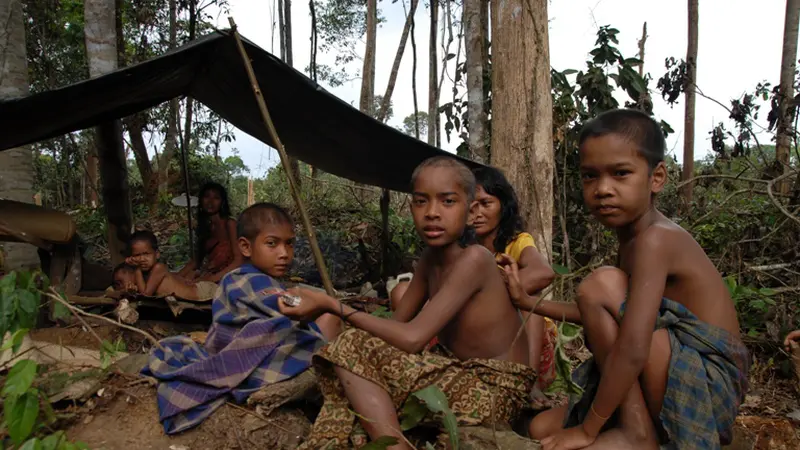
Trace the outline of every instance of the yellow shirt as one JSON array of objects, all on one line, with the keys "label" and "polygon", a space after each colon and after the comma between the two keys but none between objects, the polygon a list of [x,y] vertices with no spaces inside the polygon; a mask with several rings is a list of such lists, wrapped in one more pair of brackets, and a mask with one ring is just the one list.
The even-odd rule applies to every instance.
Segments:
[{"label": "yellow shirt", "polygon": [[515,239],[510,242],[506,247],[504,253],[509,255],[516,261],[518,262],[524,249],[530,246],[536,249],[536,247],[533,238],[529,233],[524,232],[517,235]]}]

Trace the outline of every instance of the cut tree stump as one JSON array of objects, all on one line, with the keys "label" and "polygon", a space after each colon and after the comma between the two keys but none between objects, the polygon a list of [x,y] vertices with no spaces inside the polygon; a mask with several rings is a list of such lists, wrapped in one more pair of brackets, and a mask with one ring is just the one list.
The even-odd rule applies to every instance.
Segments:
[{"label": "cut tree stump", "polygon": [[265,416],[267,416],[279,407],[293,401],[307,399],[311,400],[319,397],[319,390],[316,376],[312,370],[307,370],[298,375],[285,381],[270,385],[254,393],[248,399],[246,404],[257,407],[258,412]]}]

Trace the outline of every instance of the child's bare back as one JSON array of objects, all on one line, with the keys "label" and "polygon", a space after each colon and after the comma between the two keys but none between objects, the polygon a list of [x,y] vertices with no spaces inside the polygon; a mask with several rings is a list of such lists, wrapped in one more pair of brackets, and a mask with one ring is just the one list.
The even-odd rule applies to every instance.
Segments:
[{"label": "child's bare back", "polygon": [[456,294],[464,284],[459,280],[465,276],[473,277],[477,274],[481,281],[479,289],[471,294],[471,298],[461,306],[460,310],[438,335],[439,341],[460,359],[481,358],[507,360],[524,364],[527,356],[527,340],[522,336],[514,341],[522,325],[520,317],[508,298],[508,293],[493,256],[488,250],[479,245],[473,245],[463,249],[452,264],[437,262],[427,254],[423,255],[421,263],[427,276],[427,281],[431,302],[428,308],[436,307],[436,302],[447,302],[446,296]]},{"label": "child's bare back", "polygon": [[[724,329],[735,336],[739,337],[739,325],[735,309],[728,290],[716,268],[699,245],[687,231],[667,218],[662,213],[657,212],[652,223],[629,240],[620,243],[620,268],[630,277],[636,267],[637,245],[645,252],[656,251],[662,258],[663,269],[667,275],[663,296],[682,304],[704,322]],[[653,266],[648,266],[648,270],[653,270]]]}]

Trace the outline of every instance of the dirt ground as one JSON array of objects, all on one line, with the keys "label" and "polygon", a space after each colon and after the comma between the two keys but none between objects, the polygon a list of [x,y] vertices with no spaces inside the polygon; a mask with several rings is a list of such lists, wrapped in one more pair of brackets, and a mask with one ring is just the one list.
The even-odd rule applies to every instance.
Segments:
[{"label": "dirt ground", "polygon": [[[196,428],[172,437],[166,436],[158,419],[155,388],[133,374],[111,374],[101,383],[102,387],[85,402],[64,402],[54,405],[63,419],[62,424],[71,440],[85,442],[91,449],[106,450],[152,449],[187,450],[250,448],[275,449],[295,449],[310,430],[311,423],[299,404],[280,408],[266,418],[254,411],[227,404]],[[737,420],[734,445],[727,447],[732,450],[781,450],[800,449],[800,405],[795,380],[776,377],[763,370],[756,371],[751,379],[751,389],[741,409],[741,415]],[[33,340],[93,349],[99,348],[96,338],[78,326],[34,330],[31,334]],[[109,340],[124,339],[128,352],[140,353],[149,348],[149,343],[141,335],[120,329],[112,325],[101,325],[92,327],[101,339]],[[168,335],[204,330],[207,326],[198,324],[180,324],[156,321],[145,321],[136,324],[158,339]]]}]

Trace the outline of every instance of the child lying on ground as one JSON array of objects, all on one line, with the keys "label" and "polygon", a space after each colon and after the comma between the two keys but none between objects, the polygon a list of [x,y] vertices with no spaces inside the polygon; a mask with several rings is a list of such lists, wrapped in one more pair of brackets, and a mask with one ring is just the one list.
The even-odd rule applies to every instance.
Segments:
[{"label": "child lying on ground", "polygon": [[[474,425],[511,421],[528,402],[529,393],[535,381],[535,371],[527,366],[528,352],[526,339],[515,339],[522,325],[520,316],[510,301],[504,282],[491,252],[479,245],[462,246],[459,241],[465,230],[470,209],[474,205],[475,179],[467,167],[452,158],[436,157],[425,161],[417,167],[412,178],[412,214],[416,229],[427,245],[405,296],[391,319],[383,319],[353,309],[324,294],[297,289],[302,299],[298,307],[280,303],[281,312],[296,319],[311,320],[325,312],[339,315],[354,326],[318,352],[315,358],[325,403],[303,448],[338,449],[360,447],[366,440],[361,431],[353,431],[357,412],[362,427],[373,441],[384,435],[396,437],[399,443],[391,449],[409,449],[403,440],[397,412],[412,392],[434,385],[443,391],[460,424]],[[421,352],[427,343],[438,334],[439,352]]]},{"label": "child lying on ground", "polygon": [[656,195],[663,189],[667,176],[664,160],[665,140],[659,125],[645,114],[631,110],[612,110],[587,123],[579,138],[579,150],[584,199],[592,214],[604,225],[616,231],[619,242],[619,268],[603,267],[590,274],[579,286],[577,303],[588,346],[594,357],[576,369],[572,379],[585,388],[583,395],[571,398],[568,406],[544,412],[534,419],[529,429],[532,437],[541,439],[545,449],[609,448],[656,449],[660,442],[677,449],[718,449],[731,440],[734,421],[747,387],[749,355],[739,336],[739,325],[734,305],[718,271],[689,233],[660,213],[655,206]]},{"label": "child lying on ground", "polygon": [[136,277],[137,267],[128,263],[124,262],[115,267],[112,274],[112,290],[120,292],[138,292],[138,288],[136,282]]},{"label": "child lying on ground", "polygon": [[243,402],[252,393],[270,384],[280,382],[301,374],[310,367],[312,355],[329,339],[334,338],[340,330],[341,321],[333,315],[323,315],[314,323],[300,324],[289,319],[278,311],[278,298],[286,293],[275,279],[285,275],[293,260],[295,236],[290,216],[280,207],[269,203],[258,203],[245,210],[239,217],[237,228],[239,250],[246,259],[244,264],[225,275],[212,304],[213,320],[203,348],[186,336],[178,336],[165,339],[159,342],[164,349],[154,348],[142,373],[159,379],[158,400],[160,418],[167,434],[174,434],[197,425],[232,397],[237,402]]},{"label": "child lying on ground", "polygon": [[135,279],[137,289],[140,294],[150,296],[163,296],[172,295],[183,300],[200,301],[209,301],[213,298],[218,286],[214,283],[206,281],[191,282],[169,272],[167,265],[159,261],[160,255],[156,236],[151,231],[141,230],[133,233],[129,240],[129,250],[130,256],[126,259],[126,263],[137,267]]}]

